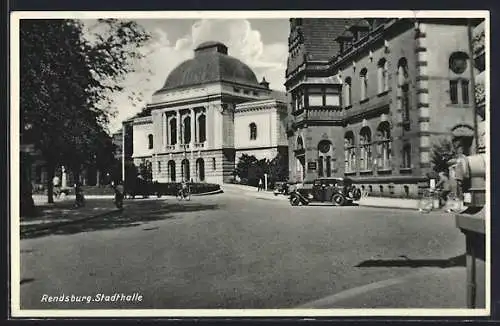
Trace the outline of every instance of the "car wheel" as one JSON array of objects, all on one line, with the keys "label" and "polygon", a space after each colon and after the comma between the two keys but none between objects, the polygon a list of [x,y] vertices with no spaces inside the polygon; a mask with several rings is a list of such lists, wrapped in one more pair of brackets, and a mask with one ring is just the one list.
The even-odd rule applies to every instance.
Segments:
[{"label": "car wheel", "polygon": [[295,196],[291,196],[290,200],[290,204],[293,206],[298,206],[300,204],[300,200]]},{"label": "car wheel", "polygon": [[334,194],[332,197],[332,203],[336,206],[341,206],[345,205],[346,201],[345,197],[343,195],[339,194]]},{"label": "car wheel", "polygon": [[357,188],[353,191],[353,196],[354,200],[359,200],[361,197],[361,190]]}]

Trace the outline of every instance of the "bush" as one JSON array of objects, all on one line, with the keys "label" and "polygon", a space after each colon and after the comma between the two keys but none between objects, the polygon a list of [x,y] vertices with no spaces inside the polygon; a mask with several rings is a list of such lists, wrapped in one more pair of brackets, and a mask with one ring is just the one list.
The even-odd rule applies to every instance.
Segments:
[{"label": "bush", "polygon": [[[179,183],[153,183],[152,186],[153,193],[158,193],[164,195],[171,195],[175,196],[182,185]],[[216,184],[206,183],[188,183],[190,190],[192,194],[199,194],[216,191],[220,190],[220,185]]]},{"label": "bush", "polygon": [[[168,183],[162,183],[154,182],[152,183],[140,183],[138,188],[134,189],[128,189],[125,191],[129,194],[142,195],[168,195],[175,196],[180,188],[182,184],[170,182]],[[206,183],[188,183],[192,194],[200,194],[204,193],[217,191],[221,189],[220,185],[216,184]]]}]

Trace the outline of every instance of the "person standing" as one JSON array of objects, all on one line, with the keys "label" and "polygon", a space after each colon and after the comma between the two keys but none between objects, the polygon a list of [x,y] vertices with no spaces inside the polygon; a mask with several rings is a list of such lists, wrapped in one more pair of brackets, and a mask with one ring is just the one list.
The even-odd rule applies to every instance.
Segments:
[{"label": "person standing", "polygon": [[259,178],[258,189],[258,191],[261,191],[263,188],[263,183],[261,178]]},{"label": "person standing", "polygon": [[441,190],[440,193],[440,205],[443,206],[447,203],[447,198],[451,191],[451,186],[450,181],[448,177],[445,172],[439,172],[439,180],[436,186],[436,188]]}]

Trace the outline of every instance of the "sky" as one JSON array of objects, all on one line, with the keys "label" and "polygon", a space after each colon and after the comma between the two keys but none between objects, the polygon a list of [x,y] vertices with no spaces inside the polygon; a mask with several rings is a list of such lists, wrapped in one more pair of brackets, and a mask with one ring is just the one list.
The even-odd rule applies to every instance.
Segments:
[{"label": "sky", "polygon": [[[152,94],[162,87],[169,73],[182,62],[193,57],[195,47],[199,44],[206,41],[220,41],[228,46],[228,54],[239,59],[248,65],[255,73],[259,82],[264,76],[272,89],[284,90],[286,62],[288,53],[288,47],[289,23],[288,19],[280,19],[140,19],[135,21],[143,26],[153,37],[141,51],[146,57],[135,63],[136,71],[126,76],[123,82],[124,91],[113,95],[111,109],[116,111],[115,117],[111,119],[109,128],[111,132],[116,132],[121,126],[121,122],[139,112],[146,104],[151,102]],[[130,97],[132,93],[140,95],[141,101],[132,101]]]}]

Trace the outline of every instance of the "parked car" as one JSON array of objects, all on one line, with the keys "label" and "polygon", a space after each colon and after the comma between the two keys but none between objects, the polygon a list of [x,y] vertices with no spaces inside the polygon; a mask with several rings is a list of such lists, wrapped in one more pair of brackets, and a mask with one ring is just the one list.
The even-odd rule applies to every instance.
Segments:
[{"label": "parked car", "polygon": [[330,202],[336,206],[343,206],[347,204],[352,204],[352,202],[361,198],[361,193],[360,189],[354,186],[351,179],[347,178],[342,178],[319,178],[310,183],[304,183],[301,187],[297,187],[290,195],[290,202],[292,206],[303,205],[307,205],[312,202]]}]

